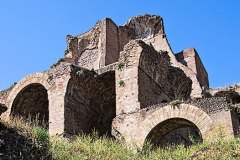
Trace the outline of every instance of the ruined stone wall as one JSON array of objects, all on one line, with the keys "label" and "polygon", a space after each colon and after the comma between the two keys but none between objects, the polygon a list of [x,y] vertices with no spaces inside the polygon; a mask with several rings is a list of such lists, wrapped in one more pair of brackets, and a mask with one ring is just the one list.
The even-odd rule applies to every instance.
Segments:
[{"label": "ruined stone wall", "polygon": [[139,58],[139,66],[147,75],[151,77],[151,79],[155,81],[159,86],[165,89],[165,91],[167,91],[169,86],[168,83],[168,78],[170,62],[168,55],[164,52],[159,52],[159,53],[152,47],[145,44],[144,42],[140,41],[139,42],[138,42],[143,49]]},{"label": "ruined stone wall", "polygon": [[101,54],[105,52],[106,46],[104,42],[106,41],[105,26],[105,21],[101,22],[97,22],[95,26],[92,29],[85,33],[77,36],[67,36],[67,48],[65,52],[65,61],[77,65],[90,69],[90,70],[94,68],[99,68],[100,64],[100,62]]},{"label": "ruined stone wall", "polygon": [[116,117],[113,122],[113,128],[112,132],[115,137],[131,145],[136,146],[142,147],[144,143],[148,137],[148,135],[152,135],[150,139],[152,139],[158,143],[158,138],[162,139],[163,136],[158,137],[159,130],[164,136],[167,134],[177,129],[188,127],[192,128],[197,127],[201,133],[203,140],[211,139],[212,134],[212,130],[214,127],[214,123],[212,118],[199,108],[192,105],[183,103],[175,107],[167,104],[163,104],[155,105],[155,107],[149,107],[130,114],[123,114]]},{"label": "ruined stone wall", "polygon": [[29,75],[25,77],[18,83],[16,85],[11,91],[8,96],[6,102],[8,109],[3,115],[9,118],[12,116],[20,116],[24,118],[29,118],[33,120],[38,119],[42,120],[46,122],[46,127],[49,128],[49,132],[51,135],[63,133],[64,125],[64,116],[63,118],[64,112],[64,97],[66,85],[66,82],[68,82],[68,76],[70,72],[71,68],[71,64],[64,63],[60,63],[60,64],[49,70],[41,73],[36,73]]},{"label": "ruined stone wall", "polygon": [[234,137],[234,133],[232,120],[231,111],[229,110],[221,110],[223,111],[216,112],[211,114],[211,117],[214,121],[216,127],[215,130],[216,135],[220,133],[218,132],[221,132],[221,129],[219,128],[223,128],[222,130],[225,132],[227,137],[225,138],[229,138],[229,139]]},{"label": "ruined stone wall", "polygon": [[152,105],[160,103],[164,100],[170,101],[170,99],[168,93],[170,87],[168,79],[170,61],[168,56],[167,53],[162,52],[160,53],[156,52],[153,47],[146,45],[143,41],[139,41],[140,44],[143,49],[139,58],[138,77],[139,94],[138,98],[140,103],[140,109],[145,108]]},{"label": "ruined stone wall", "polygon": [[[175,56],[167,40],[164,30],[163,21],[160,16],[148,15],[143,15],[132,18],[123,26],[118,26],[110,19],[106,19],[96,24],[92,29],[85,33],[75,36],[67,36],[67,48],[63,62],[59,62],[48,71],[31,75],[28,76],[18,83],[10,93],[11,96],[7,98],[7,103],[11,109],[21,115],[25,115],[24,111],[30,111],[32,115],[42,114],[49,117],[49,130],[50,134],[70,134],[89,133],[96,129],[101,135],[110,134],[112,126],[114,136],[121,140],[128,142],[135,142],[141,147],[147,137],[158,143],[167,143],[168,140],[176,138],[183,128],[188,128],[179,136],[185,140],[187,132],[193,129],[201,131],[203,139],[208,139],[214,126],[221,124],[225,126],[230,137],[234,134],[238,134],[239,122],[238,116],[229,109],[226,99],[222,98],[196,99],[186,101],[191,97],[195,97],[202,98],[203,92],[202,86],[208,86],[208,80],[207,73],[197,53],[194,49],[186,50]],[[169,102],[175,99],[185,100],[183,103],[172,106]],[[0,103],[4,102],[9,92],[2,92],[0,96]],[[160,139],[173,130],[177,130],[177,132],[171,134],[164,140]]]},{"label": "ruined stone wall", "polygon": [[119,63],[114,63],[112,64],[99,69],[95,70],[96,73],[100,75],[101,74],[111,71],[115,71],[116,67],[116,65]]},{"label": "ruined stone wall", "polygon": [[220,127],[219,126],[223,127],[229,139],[230,138],[234,136],[239,135],[239,131],[240,123],[239,125],[240,120],[238,117],[236,112],[235,111],[230,109],[227,101],[225,97],[214,97],[212,98],[196,99],[185,101],[184,103],[193,105],[198,107],[210,116],[214,121],[216,128]]},{"label": "ruined stone wall", "polygon": [[146,43],[153,46],[157,51],[167,51],[171,61],[171,66],[181,69],[185,74],[188,78],[190,78],[192,82],[192,86],[191,97],[199,97],[200,99],[203,90],[202,89],[200,84],[196,73],[191,70],[191,69],[177,61],[175,56],[169,44],[166,36],[164,30],[163,21],[161,17],[160,16],[148,15],[144,15],[140,16],[134,17],[127,22],[126,26],[130,28],[129,34],[134,38],[141,39]]},{"label": "ruined stone wall", "polygon": [[86,70],[82,68],[75,68],[73,72],[67,88],[67,92],[65,96],[65,109],[64,113],[65,121],[64,125],[66,134],[72,134],[89,133],[95,130],[101,135],[107,134],[110,135],[111,131],[111,126],[112,120],[116,115],[116,111],[115,80],[115,72],[108,72],[101,75],[98,75],[94,72]]},{"label": "ruined stone wall", "polygon": [[64,132],[70,134],[74,134],[81,133],[81,129],[82,130],[86,133],[86,131],[88,131],[87,115],[89,112],[89,100],[86,94],[81,87],[78,87],[76,83],[75,85],[74,79],[70,79],[68,84],[68,88],[65,96],[64,119],[65,117],[64,126]]},{"label": "ruined stone wall", "polygon": [[228,105],[226,99],[227,98],[221,97],[214,97],[212,98],[196,99],[186,101],[183,103],[191,104],[198,107],[204,111],[208,114],[210,115],[210,114],[218,112],[224,110],[229,110]]},{"label": "ruined stone wall", "polygon": [[[124,113],[133,112],[138,109],[146,107],[149,105],[159,103],[160,100],[163,100],[162,94],[165,93],[164,87],[167,88],[168,84],[167,78],[168,72],[169,60],[166,54],[156,52],[153,47],[147,45],[143,42],[134,40],[128,43],[120,54],[119,64],[124,64],[123,68],[116,69],[116,82],[117,90],[116,88],[117,98],[117,114]],[[164,94],[164,98],[169,100],[167,94]],[[126,85],[119,86],[119,83],[122,82]],[[152,98],[155,97],[156,99]]]},{"label": "ruined stone wall", "polygon": [[168,89],[165,87],[168,94],[171,100],[175,99],[179,99],[184,100],[189,99],[190,96],[192,91],[192,86],[193,84],[190,78],[188,78],[182,70],[178,68],[170,66],[169,68],[169,72],[168,77],[169,87]]},{"label": "ruined stone wall", "polygon": [[138,80],[139,90],[139,94],[138,96],[140,104],[140,109],[145,108],[152,105],[160,103],[164,100],[170,100],[162,90],[162,88],[147,74],[143,70],[139,68],[138,70],[138,74],[139,82]]},{"label": "ruined stone wall", "polygon": [[102,21],[97,23],[92,29],[85,33],[77,36],[67,36],[67,47],[65,55],[65,61],[79,66],[84,67],[90,70],[93,69],[95,70],[116,62],[118,61],[120,52],[123,48],[125,44],[129,42],[128,32],[125,27],[118,27],[111,19],[107,18]]},{"label": "ruined stone wall", "polygon": [[139,110],[139,111],[129,114],[123,114],[116,117],[113,122],[113,134],[120,140],[124,141],[128,144],[136,143],[134,145],[138,144],[141,146],[147,139],[151,141],[153,145],[164,145],[174,139],[177,141],[173,141],[177,143],[180,139],[187,143],[191,142],[187,139],[189,132],[186,131],[191,131],[193,135],[197,140],[199,135],[198,134],[202,135],[203,140],[208,139],[216,138],[217,134],[222,131],[226,133],[226,139],[232,138],[239,134],[239,120],[233,112],[229,109],[225,98],[209,98],[207,99],[196,99],[191,101],[187,101],[177,105],[173,106],[168,103],[163,104],[159,104]]},{"label": "ruined stone wall", "polygon": [[[181,69],[170,66],[170,60],[168,54],[165,52],[157,52],[153,47],[146,44],[140,40],[131,40],[127,45],[125,45],[124,49],[120,54],[119,64],[124,65],[123,68],[117,69],[116,74],[116,86],[119,86],[119,82],[124,82],[125,86],[117,87],[117,103],[117,110],[120,109],[118,113],[122,113],[133,112],[138,109],[147,107],[154,104],[160,103],[164,100],[165,101],[169,101],[175,99],[187,99],[190,97],[192,86],[192,82],[184,73]],[[132,105],[129,105],[130,101]]]},{"label": "ruined stone wall", "polygon": [[208,75],[197,52],[194,48],[189,48],[175,55],[177,59],[177,61],[181,63],[189,68],[194,72],[197,74],[197,78],[200,83],[201,86],[209,87],[208,76]]},{"label": "ruined stone wall", "polygon": [[211,88],[206,90],[206,94],[207,93],[209,97],[226,97],[227,102],[229,103],[236,104],[240,103],[240,95],[239,90],[238,92],[239,86],[237,85],[233,86],[231,86],[222,88],[212,89]]},{"label": "ruined stone wall", "polygon": [[78,36],[68,36],[67,41],[67,45],[68,44],[65,57],[65,61],[73,63],[86,68],[96,70],[103,67],[118,61],[119,54],[130,40],[139,39],[152,46],[158,51],[167,52],[170,58],[171,62],[171,66],[181,69],[192,82],[192,86],[191,97],[201,97],[202,91],[202,86],[208,86],[208,79],[207,74],[198,55],[195,56],[193,62],[198,66],[193,69],[192,65],[186,66],[177,61],[175,56],[167,40],[164,30],[163,21],[160,16],[150,15],[142,15],[135,17],[131,18],[124,26],[117,26],[112,20],[108,18],[102,21],[97,23],[91,30],[85,33]]},{"label": "ruined stone wall", "polygon": [[195,57],[197,72],[197,77],[202,87],[203,86],[208,88],[209,86],[208,74],[199,56],[199,54],[197,54],[197,51]]},{"label": "ruined stone wall", "polygon": [[136,110],[140,108],[140,104],[138,101],[138,68],[134,67],[136,68],[131,67],[123,70],[116,70],[116,82],[115,80],[116,86],[116,113],[117,115],[121,114],[134,112]]},{"label": "ruined stone wall", "polygon": [[106,34],[107,30],[107,22],[108,20],[106,19],[102,21],[101,24],[102,24],[101,26],[102,28],[100,34],[100,41],[98,43],[98,58],[97,63],[99,64],[95,64],[94,70],[101,68],[105,66],[106,58],[106,53],[107,47],[106,49],[107,43],[107,38]]},{"label": "ruined stone wall", "polygon": [[119,45],[119,41],[118,26],[110,19],[106,19],[106,56],[104,60],[105,61],[104,66],[117,62],[119,58],[120,50]]},{"label": "ruined stone wall", "polygon": [[118,36],[119,42],[118,40],[119,46],[119,52],[123,51],[124,47],[131,39],[131,37],[130,37],[128,32],[128,28],[124,26],[119,26],[118,29]]},{"label": "ruined stone wall", "polygon": [[124,26],[128,28],[129,36],[132,39],[140,39],[144,41],[148,41],[147,40],[152,38],[156,35],[160,33],[164,33],[163,21],[161,17],[159,16],[153,15],[149,15],[145,14],[147,15],[137,16],[132,18],[128,20],[126,24]]},{"label": "ruined stone wall", "polygon": [[9,94],[16,84],[15,82],[14,84],[9,87],[8,89],[0,91],[0,103],[5,104],[6,104],[6,100]]}]

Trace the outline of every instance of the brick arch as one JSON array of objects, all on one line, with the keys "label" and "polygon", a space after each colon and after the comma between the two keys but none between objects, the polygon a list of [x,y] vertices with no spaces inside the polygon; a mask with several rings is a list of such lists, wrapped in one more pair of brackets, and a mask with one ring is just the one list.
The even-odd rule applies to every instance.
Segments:
[{"label": "brick arch", "polygon": [[9,117],[12,110],[12,106],[19,93],[23,90],[28,86],[32,84],[39,84],[43,86],[47,91],[50,89],[50,84],[48,82],[48,75],[45,73],[34,73],[36,74],[31,74],[25,77],[17,83],[15,87],[13,88],[9,94],[6,103],[7,101],[8,111],[6,113],[7,116]]},{"label": "brick arch", "polygon": [[139,129],[142,131],[137,133],[141,135],[139,135],[139,139],[135,141],[137,146],[142,147],[149,133],[158,125],[170,119],[184,119],[190,122],[196,126],[199,130],[201,134],[203,140],[207,140],[211,138],[211,132],[213,128],[213,121],[208,114],[207,114],[203,111],[197,107],[192,105],[186,104],[182,104],[178,107],[174,107],[170,105],[160,108],[156,110],[146,117],[144,121],[142,121],[139,125]]}]

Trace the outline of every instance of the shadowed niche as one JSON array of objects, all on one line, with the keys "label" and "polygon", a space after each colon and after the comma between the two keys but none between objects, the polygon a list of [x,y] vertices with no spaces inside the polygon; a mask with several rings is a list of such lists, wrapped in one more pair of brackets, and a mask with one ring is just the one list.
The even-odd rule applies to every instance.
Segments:
[{"label": "shadowed niche", "polygon": [[100,136],[107,134],[107,135],[111,135],[111,126],[113,118],[116,116],[116,104],[115,81],[115,72],[113,71],[107,72],[103,74],[99,75],[91,71],[86,70],[79,75],[73,75],[69,82],[66,93],[65,98],[65,133],[68,135],[79,134],[83,133],[84,134],[88,134],[93,131],[97,131]]},{"label": "shadowed niche", "polygon": [[145,144],[149,142],[153,149],[159,147],[165,148],[166,147],[170,146],[174,146],[182,144],[185,146],[189,146],[193,144],[194,143],[198,143],[202,142],[202,137],[200,132],[196,125],[189,121],[185,119],[179,118],[172,118],[174,119],[169,119],[160,123],[152,129],[150,133],[148,135],[145,141]]},{"label": "shadowed niche", "polygon": [[35,83],[27,86],[19,92],[15,99],[14,100],[12,107],[11,114],[12,117],[16,117],[23,118],[27,120],[34,121],[46,128],[48,128],[49,114],[49,108],[48,95],[47,91],[44,86],[40,84]]}]

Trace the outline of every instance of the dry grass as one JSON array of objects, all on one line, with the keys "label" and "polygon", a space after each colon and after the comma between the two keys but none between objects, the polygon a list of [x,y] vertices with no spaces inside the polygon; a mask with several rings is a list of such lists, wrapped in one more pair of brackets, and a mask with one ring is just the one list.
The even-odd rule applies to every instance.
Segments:
[{"label": "dry grass", "polygon": [[154,150],[150,150],[150,146],[146,145],[143,150],[129,150],[125,144],[121,144],[114,140],[107,137],[99,137],[98,134],[94,133],[91,135],[82,135],[78,136],[71,140],[67,140],[63,138],[59,137],[53,137],[49,138],[46,130],[40,127],[27,123],[20,119],[6,120],[3,119],[1,122],[10,127],[14,127],[18,130],[22,132],[26,132],[28,136],[31,135],[34,140],[33,143],[41,143],[48,146],[49,154],[51,154],[51,159],[64,160],[79,160],[83,159],[100,160],[104,159],[105,160],[145,160],[164,159],[177,160],[194,159],[198,159],[202,160],[209,159],[217,160],[222,159],[230,159],[228,160],[240,159],[240,139],[238,138],[228,141],[222,141],[222,136],[225,136],[221,130],[219,133],[219,137],[214,141],[210,143],[205,142],[201,144],[195,144],[190,147],[186,148],[182,145],[176,146],[173,150],[173,148],[160,149]]}]

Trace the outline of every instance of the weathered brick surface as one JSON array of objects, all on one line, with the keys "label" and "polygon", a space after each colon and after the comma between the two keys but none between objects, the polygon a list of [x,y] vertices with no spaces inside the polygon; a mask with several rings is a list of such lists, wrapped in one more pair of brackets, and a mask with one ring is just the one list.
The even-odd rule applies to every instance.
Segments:
[{"label": "weathered brick surface", "polygon": [[209,87],[208,76],[207,72],[197,52],[194,48],[189,48],[175,55],[178,61],[189,68],[197,74],[197,78],[199,82],[202,87]]},{"label": "weathered brick surface", "polygon": [[[120,55],[120,63],[124,64],[123,68],[116,69],[116,77],[117,109],[117,114],[133,112],[138,109],[144,108],[150,105],[156,104],[161,102],[161,96],[164,92],[163,87],[166,82],[168,69],[168,63],[167,59],[162,56],[158,53],[152,48],[141,41],[132,41],[124,47],[124,51]],[[124,82],[124,85],[121,85],[120,82]]]},{"label": "weathered brick surface", "polygon": [[[139,40],[133,40],[128,43],[120,54],[119,64],[125,64],[122,68],[116,70],[116,79],[117,107],[117,114],[127,113],[150,106],[156,104],[160,103],[164,101],[169,101],[173,99],[186,99],[190,97],[191,89],[191,80],[185,76],[184,72],[175,67],[170,66],[170,61],[169,57],[166,52],[158,52],[152,47]],[[119,85],[120,81],[124,82],[124,86]]]},{"label": "weathered brick surface", "polygon": [[138,16],[133,18],[129,20],[126,25],[127,27],[129,23],[134,29],[134,26],[138,26],[135,28],[141,28],[134,30],[130,30],[130,37],[137,38],[143,40],[145,43],[150,44],[158,51],[167,51],[170,58],[171,64],[171,66],[178,68],[184,71],[185,75],[191,79],[192,81],[192,88],[191,97],[201,97],[202,89],[202,87],[198,80],[197,75],[196,73],[192,71],[193,70],[189,68],[182,64],[182,63],[178,62],[168,42],[166,35],[164,31],[163,21],[161,17],[159,16],[144,15],[142,16]]},{"label": "weathered brick surface", "polygon": [[6,100],[9,94],[16,84],[15,82],[14,84],[9,87],[9,88],[2,91],[0,91],[0,103],[5,104],[6,104]]},{"label": "weathered brick surface", "polygon": [[98,69],[105,66],[118,61],[119,54],[123,49],[126,44],[130,41],[134,39],[139,39],[150,45],[150,44],[158,51],[166,51],[170,58],[171,66],[178,68],[184,72],[187,77],[191,79],[192,83],[191,97],[201,97],[202,91],[203,93],[202,86],[208,86],[208,79],[207,74],[204,68],[200,59],[196,54],[195,58],[194,63],[196,63],[196,73],[191,69],[193,69],[191,65],[187,66],[183,65],[182,63],[178,62],[167,40],[164,30],[163,21],[160,16],[150,15],[144,15],[142,16],[138,16],[131,19],[123,26],[118,26],[110,19],[106,19],[102,21],[97,23],[91,30],[83,34],[76,36],[67,36],[67,42],[68,46],[66,51],[65,60],[72,63],[85,67],[89,69]]},{"label": "weathered brick surface", "polygon": [[[225,110],[215,113],[211,114],[211,118],[213,119],[216,126],[219,126],[224,127],[224,131],[226,135],[229,139],[234,137],[234,133],[233,124],[231,112],[230,110]],[[217,129],[216,132],[219,132]],[[239,127],[239,124],[238,125]]]},{"label": "weathered brick surface", "polygon": [[65,98],[65,109],[64,113],[65,121],[65,133],[70,134],[89,133],[94,130],[98,131],[100,135],[109,134],[111,133],[111,124],[113,119],[116,115],[116,111],[115,80],[115,72],[113,71],[107,72],[99,75],[92,71],[87,70],[83,70],[80,68],[75,68],[69,81]]},{"label": "weathered brick surface", "polygon": [[[130,145],[142,146],[146,140],[150,140],[155,146],[163,146],[169,143],[178,143],[182,141],[190,144],[188,132],[192,134],[194,138],[201,140],[209,140],[215,136],[214,129],[220,124],[226,129],[227,137],[230,138],[239,133],[239,117],[238,106],[240,102],[239,87],[231,88],[227,90],[208,90],[208,75],[195,49],[188,49],[176,55],[172,51],[165,34],[162,17],[153,15],[143,15],[131,18],[124,26],[118,26],[109,18],[99,22],[91,29],[85,33],[75,36],[67,36],[67,47],[64,59],[53,65],[48,71],[28,75],[10,89],[0,92],[0,105],[5,104],[8,108],[4,116],[18,116],[36,118],[47,123],[50,134],[70,135],[82,133],[87,134],[96,129],[102,135],[111,133],[119,140],[124,141]],[[175,99],[185,100],[180,104],[171,104]],[[233,108],[229,109],[228,103],[232,103]]]},{"label": "weathered brick surface", "polygon": [[[173,106],[172,107],[169,103],[156,105],[143,109],[141,109],[136,112],[129,114],[123,114],[116,117],[113,122],[113,134],[120,139],[125,141],[129,143],[129,145],[137,144],[141,147],[145,141],[146,137],[139,140],[140,135],[135,135],[134,131],[138,131],[136,134],[146,132],[150,141],[154,143],[162,144],[167,143],[167,138],[172,139],[176,138],[176,133],[180,139],[185,137],[189,134],[184,134],[184,132],[195,129],[193,133],[196,137],[196,131],[200,130],[203,140],[209,140],[216,137],[219,132],[219,127],[222,127],[226,135],[226,139],[232,138],[239,134],[239,120],[235,112],[230,110],[227,103],[225,98],[216,98],[198,99],[190,101],[186,101],[179,105]],[[176,130],[170,128],[175,126],[177,128],[191,127],[189,128],[185,128],[185,130]],[[167,135],[171,137],[163,138],[169,130],[173,134]],[[141,124],[145,124],[142,127]],[[147,129],[148,127],[149,131],[146,131]]]},{"label": "weathered brick surface", "polygon": [[[214,120],[208,115],[203,111],[197,107],[187,104],[182,104],[178,107],[173,107],[169,105],[162,107],[157,107],[153,109],[147,110],[143,110],[132,114],[126,115],[128,114],[118,116],[114,119],[113,124],[113,134],[116,134],[116,137],[122,137],[125,141],[131,145],[136,145],[140,147],[143,145],[149,133],[158,125],[170,119],[181,119],[177,124],[179,125],[173,125],[172,127],[178,128],[179,126],[181,129],[181,123],[186,124],[182,126],[191,126],[194,124],[200,131],[204,140],[210,139],[209,133],[210,135],[214,126]],[[163,128],[162,135],[164,135],[168,132]],[[170,126],[172,125],[168,125],[168,129]],[[186,121],[192,122],[190,123]],[[173,130],[173,128],[169,130]]]}]

